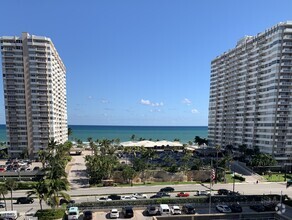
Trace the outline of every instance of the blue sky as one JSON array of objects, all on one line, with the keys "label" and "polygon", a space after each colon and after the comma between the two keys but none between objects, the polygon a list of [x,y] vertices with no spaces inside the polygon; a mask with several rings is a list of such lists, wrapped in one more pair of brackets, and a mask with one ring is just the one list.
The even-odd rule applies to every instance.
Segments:
[{"label": "blue sky", "polygon": [[[225,51],[234,47],[237,41],[245,35],[254,35],[282,21],[292,20],[292,0],[247,0],[243,1],[229,0],[196,0],[86,0],[82,1],[64,0],[54,0],[46,1],[32,0],[26,1],[1,1],[0,20],[1,18],[0,36],[17,36],[24,32],[28,32],[35,35],[47,36],[51,38],[67,68],[68,124],[98,125],[179,125],[196,126],[208,124],[208,113],[210,69],[211,60]],[[5,116],[3,94],[3,86],[1,80],[0,91],[0,123],[5,123]]]}]

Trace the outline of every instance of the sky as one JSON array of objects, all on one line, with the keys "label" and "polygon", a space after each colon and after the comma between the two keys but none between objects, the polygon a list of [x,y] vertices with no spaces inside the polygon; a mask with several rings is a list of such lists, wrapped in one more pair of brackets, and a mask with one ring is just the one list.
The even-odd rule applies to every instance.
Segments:
[{"label": "sky", "polygon": [[[0,36],[20,36],[23,31],[31,34],[50,37],[67,69],[67,99],[68,125],[130,125],[175,126],[208,126],[209,89],[210,85],[210,64],[212,59],[235,46],[237,41],[246,35],[255,35],[273,26],[282,21],[292,20],[292,0],[247,0],[243,1],[235,0],[90,0],[52,0],[48,1],[30,0],[17,0],[13,1],[1,1],[0,24]],[[3,85],[1,79],[0,88],[0,123],[5,124]]]}]

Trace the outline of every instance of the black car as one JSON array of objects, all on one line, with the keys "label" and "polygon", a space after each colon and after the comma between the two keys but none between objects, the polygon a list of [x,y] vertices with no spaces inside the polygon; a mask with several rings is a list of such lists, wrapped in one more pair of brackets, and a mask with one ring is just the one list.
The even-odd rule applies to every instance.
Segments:
[{"label": "black car", "polygon": [[157,194],[153,195],[149,198],[151,199],[162,198],[162,196]]},{"label": "black car", "polygon": [[229,195],[230,191],[226,189],[219,189],[218,191],[218,195]]},{"label": "black car", "polygon": [[241,194],[238,192],[229,191],[228,195],[235,196],[237,196]]},{"label": "black car", "polygon": [[165,192],[157,192],[156,196],[157,195],[159,195],[161,197],[170,197],[170,194]]},{"label": "black car", "polygon": [[63,199],[60,199],[59,205],[68,204],[75,204],[75,200],[69,200],[69,201],[65,199],[61,198]]},{"label": "black car", "polygon": [[92,211],[86,210],[84,211],[83,212],[83,220],[92,220],[93,219],[93,215]]},{"label": "black car", "polygon": [[124,218],[131,218],[135,215],[134,214],[132,207],[128,206],[124,207],[123,206],[121,213],[122,213]]},{"label": "black car", "polygon": [[182,211],[186,214],[196,214],[196,212],[194,206],[191,205],[191,204],[187,204],[182,207]]},{"label": "black car", "polygon": [[163,187],[165,188],[161,188],[160,191],[161,192],[174,192],[174,188],[172,187]]},{"label": "black car", "polygon": [[255,204],[257,205],[251,205],[250,208],[255,211],[260,212],[264,212],[265,210],[265,209],[264,205],[260,204]]},{"label": "black car", "polygon": [[108,196],[109,199],[116,200],[121,200],[121,196],[120,196],[116,194],[112,194]]},{"label": "black car", "polygon": [[233,213],[241,213],[242,211],[242,207],[238,204],[237,203],[229,205],[229,207]]},{"label": "black car", "polygon": [[19,204],[30,204],[34,202],[33,198],[29,197],[21,197],[17,198],[17,199],[16,203]]}]

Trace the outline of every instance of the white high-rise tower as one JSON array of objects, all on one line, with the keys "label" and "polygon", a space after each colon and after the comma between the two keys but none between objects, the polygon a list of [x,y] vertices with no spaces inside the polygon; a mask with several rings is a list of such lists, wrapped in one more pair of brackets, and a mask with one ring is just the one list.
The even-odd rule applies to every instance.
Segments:
[{"label": "white high-rise tower", "polygon": [[37,157],[38,151],[46,148],[49,140],[53,138],[58,143],[63,143],[68,140],[67,129],[67,112],[66,89],[66,69],[59,55],[50,38],[31,35],[27,33],[23,33],[21,37],[15,37],[5,36],[0,38],[0,42],[2,55],[2,68],[6,118],[7,140],[10,156],[15,157],[27,152],[31,158]]}]

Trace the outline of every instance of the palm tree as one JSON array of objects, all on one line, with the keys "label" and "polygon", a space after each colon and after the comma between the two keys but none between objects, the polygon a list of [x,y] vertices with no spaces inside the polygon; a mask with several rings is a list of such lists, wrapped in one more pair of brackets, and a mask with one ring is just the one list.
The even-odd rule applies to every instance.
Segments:
[{"label": "palm tree", "polygon": [[44,170],[45,166],[45,165],[49,155],[47,151],[43,150],[40,150],[38,153],[39,159],[42,164],[42,167]]},{"label": "palm tree", "polygon": [[68,137],[70,137],[73,133],[72,128],[68,127]]},{"label": "palm tree", "polygon": [[42,201],[46,200],[49,190],[48,186],[44,180],[43,180],[39,182],[35,185],[33,185],[32,190],[31,190],[27,192],[28,196],[35,195],[36,195],[39,200],[40,208],[42,211]]},{"label": "palm tree", "polygon": [[17,182],[13,179],[7,179],[5,182],[5,184],[6,188],[10,191],[11,199],[11,210],[13,210],[13,198],[12,200],[13,196],[12,195],[13,191],[17,186]]},{"label": "palm tree", "polygon": [[54,209],[59,206],[59,202],[60,198],[65,198],[63,199],[69,200],[70,196],[66,193],[62,191],[67,191],[68,187],[68,181],[65,179],[50,179],[48,182],[48,191],[47,196],[48,200],[47,201],[50,206]]},{"label": "palm tree", "polygon": [[7,206],[5,196],[8,192],[7,187],[4,185],[0,185],[0,193],[3,198],[5,205],[5,211],[7,211]]}]

